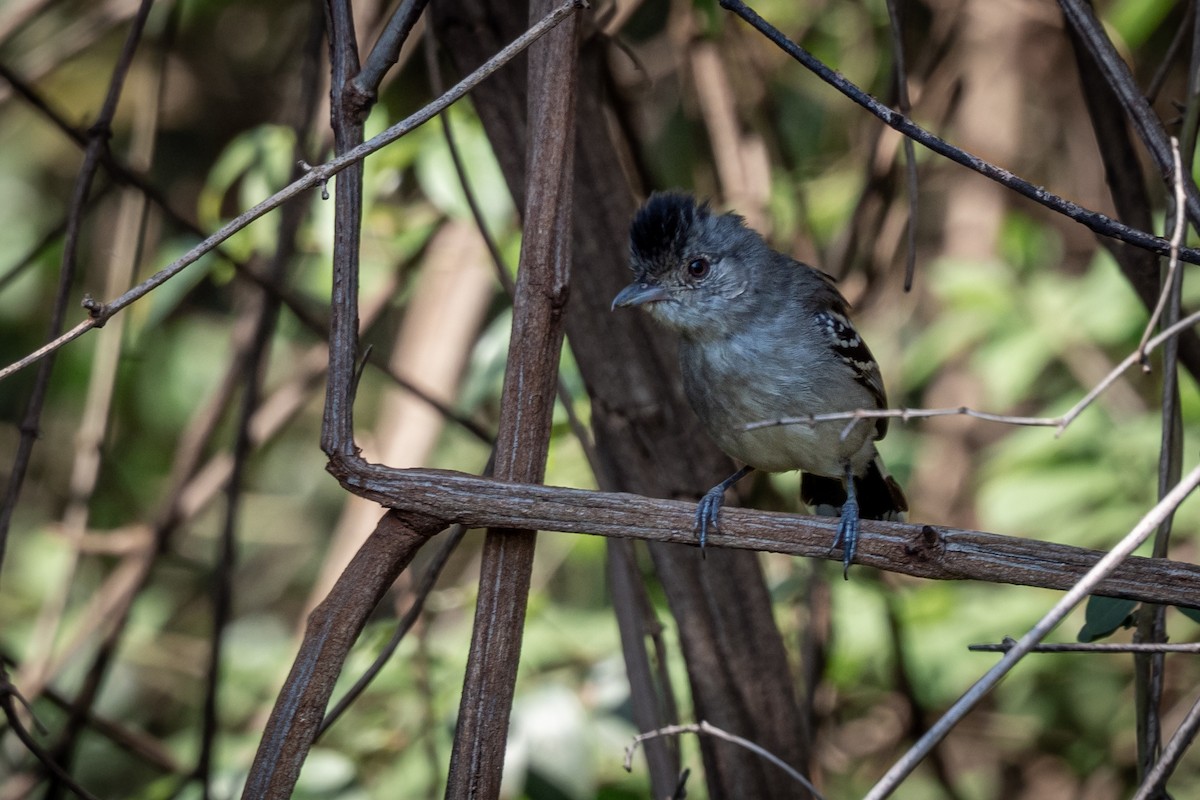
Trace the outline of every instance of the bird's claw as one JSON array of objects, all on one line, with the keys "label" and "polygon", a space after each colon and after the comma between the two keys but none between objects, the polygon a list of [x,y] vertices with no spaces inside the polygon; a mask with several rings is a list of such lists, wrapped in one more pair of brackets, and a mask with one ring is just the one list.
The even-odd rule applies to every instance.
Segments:
[{"label": "bird's claw", "polygon": [[857,503],[848,502],[842,507],[837,533],[831,549],[843,548],[843,577],[848,581],[848,571],[856,553],[859,530],[859,514]]},{"label": "bird's claw", "polygon": [[695,514],[695,522],[694,531],[697,535],[702,558],[706,557],[706,544],[709,527],[719,532],[719,512],[723,502],[724,486],[718,486],[708,491],[699,501]]}]

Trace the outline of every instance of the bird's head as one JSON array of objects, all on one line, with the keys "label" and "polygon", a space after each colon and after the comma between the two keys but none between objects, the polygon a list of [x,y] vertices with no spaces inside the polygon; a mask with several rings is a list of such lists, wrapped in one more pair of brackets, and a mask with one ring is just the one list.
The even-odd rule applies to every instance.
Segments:
[{"label": "bird's head", "polygon": [[760,235],[746,226],[741,216],[715,213],[689,195],[672,192],[653,194],[632,220],[630,235],[630,262],[636,279],[613,299],[613,308],[643,305],[657,321],[691,339],[721,338],[752,320],[756,295],[764,289],[760,275],[768,269],[773,255]]}]

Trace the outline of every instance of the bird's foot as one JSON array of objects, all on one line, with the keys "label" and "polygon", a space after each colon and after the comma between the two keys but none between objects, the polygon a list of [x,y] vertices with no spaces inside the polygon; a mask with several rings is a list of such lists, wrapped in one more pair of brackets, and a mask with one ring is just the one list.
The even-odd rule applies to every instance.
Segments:
[{"label": "bird's foot", "polygon": [[831,549],[835,549],[840,546],[843,550],[843,577],[848,581],[848,571],[856,553],[859,530],[859,511],[857,502],[849,501],[843,504],[837,533]]},{"label": "bird's foot", "polygon": [[699,501],[695,514],[695,522],[694,531],[697,535],[702,557],[706,557],[705,550],[708,532],[710,528],[715,531],[719,531],[719,512],[723,502],[724,493],[726,488],[725,484],[719,484],[708,491]]}]

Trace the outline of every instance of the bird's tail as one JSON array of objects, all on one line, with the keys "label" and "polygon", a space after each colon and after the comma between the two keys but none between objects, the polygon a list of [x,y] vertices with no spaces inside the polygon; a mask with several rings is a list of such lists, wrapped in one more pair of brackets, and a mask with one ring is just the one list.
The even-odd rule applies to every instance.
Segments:
[{"label": "bird's tail", "polygon": [[[902,521],[908,508],[907,500],[900,486],[886,470],[880,457],[876,455],[863,475],[854,479],[861,519]],[[822,516],[840,516],[840,511],[847,497],[842,479],[804,473],[801,482],[801,498],[812,510],[814,514]]]}]

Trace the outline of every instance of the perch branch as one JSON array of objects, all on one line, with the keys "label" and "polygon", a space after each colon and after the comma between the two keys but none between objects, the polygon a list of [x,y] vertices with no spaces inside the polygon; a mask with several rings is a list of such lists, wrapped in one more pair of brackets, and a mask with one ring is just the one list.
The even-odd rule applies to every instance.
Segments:
[{"label": "perch branch", "polygon": [[[589,534],[693,545],[694,502],[654,499],[635,495],[489,480],[462,473],[427,469],[396,469],[359,460],[334,459],[328,468],[349,491],[390,507],[425,514],[474,527],[504,527]],[[1104,555],[1099,551],[1038,540],[929,525],[863,520],[864,534],[855,562],[889,571],[937,580],[974,580],[1068,590]],[[721,530],[710,540],[716,546],[837,560],[841,556],[829,548],[836,532],[837,520],[732,508],[723,509]],[[1200,609],[1200,565],[1165,560],[1132,557],[1094,590],[1096,594]]]}]

